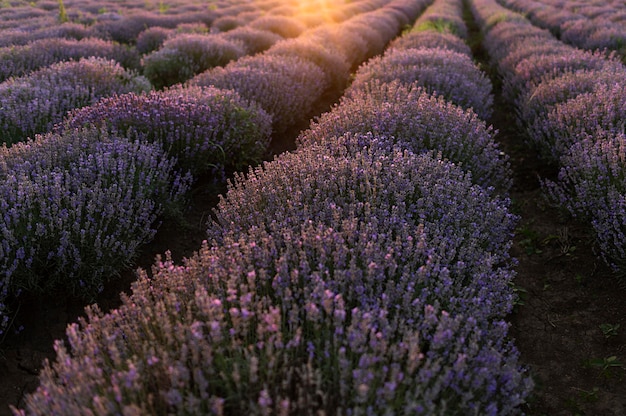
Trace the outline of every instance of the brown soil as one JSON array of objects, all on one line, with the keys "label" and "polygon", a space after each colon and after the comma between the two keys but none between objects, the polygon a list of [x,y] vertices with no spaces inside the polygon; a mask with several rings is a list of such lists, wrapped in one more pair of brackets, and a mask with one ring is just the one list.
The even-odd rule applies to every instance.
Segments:
[{"label": "brown soil", "polygon": [[[521,216],[512,253],[519,261],[516,282],[521,298],[510,318],[511,334],[521,354],[521,362],[527,367],[536,384],[535,392],[522,411],[530,415],[626,415],[626,292],[595,253],[592,235],[586,225],[575,222],[544,201],[537,177],[553,178],[556,172],[535,158],[532,150],[524,145],[524,138],[515,127],[510,107],[498,101],[490,123],[500,130],[498,137],[503,149],[511,158],[515,182],[511,195],[515,212]],[[74,299],[23,297],[13,328],[25,327],[17,335],[10,331],[0,343],[0,416],[11,414],[7,405],[23,406],[23,396],[38,386],[37,376],[43,359],[54,359],[53,340],[63,338],[65,327],[82,314],[84,304]],[[162,254],[169,249],[177,262],[200,247],[206,222],[224,188],[203,186],[201,182],[194,190],[184,224],[165,223],[152,243],[148,244],[137,259],[137,267],[149,270],[157,253]],[[128,291],[135,275],[130,269],[114,285],[110,285],[96,301],[104,311],[119,305],[119,292]],[[294,148],[293,139],[304,124],[273,142],[273,154]],[[321,104],[318,112],[325,111],[338,96],[334,95]],[[479,60],[484,54],[477,44],[476,55]]]}]

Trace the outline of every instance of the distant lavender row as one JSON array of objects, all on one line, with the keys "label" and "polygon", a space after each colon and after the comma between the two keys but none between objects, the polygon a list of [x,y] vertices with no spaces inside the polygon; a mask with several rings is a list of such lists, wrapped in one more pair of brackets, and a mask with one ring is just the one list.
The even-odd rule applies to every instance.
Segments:
[{"label": "distant lavender row", "polygon": [[126,46],[96,38],[91,38],[78,40],[57,38],[45,39],[32,42],[23,46],[11,46],[0,48],[0,82],[12,77],[23,76],[33,71],[59,62],[79,59],[94,56],[114,60],[128,69],[139,69],[139,57],[137,53]]},{"label": "distant lavender row", "polygon": [[10,144],[22,141],[37,134],[50,131],[55,124],[61,122],[68,111],[93,104],[99,99],[103,97],[130,92],[148,91],[151,87],[150,83],[144,78],[131,71],[124,70],[118,63],[100,58],[84,58],[77,61],[61,62],[39,70],[22,77],[8,79],[0,84],[0,129],[0,143]]},{"label": "distant lavender row", "polygon": [[139,246],[152,238],[158,225],[157,220],[164,211],[175,209],[190,185],[190,176],[177,173],[173,163],[159,145],[148,144],[108,135],[104,132],[93,129],[69,131],[60,135],[50,134],[7,148],[0,148],[0,202],[2,214],[0,218],[0,286],[3,295],[18,296],[22,290],[52,294],[59,290],[91,300],[101,291],[105,282],[113,278],[133,260]]},{"label": "distant lavender row", "polygon": [[372,12],[360,14],[338,25],[323,25],[287,42],[279,42],[262,54],[244,57],[225,66],[211,69],[194,77],[189,81],[189,85],[211,86],[236,90],[242,97],[256,102],[273,117],[275,132],[283,132],[311,113],[314,104],[331,88],[343,88],[350,76],[350,69],[369,57],[380,52],[391,39],[398,34],[402,26],[416,17],[424,7],[421,3],[397,0]]},{"label": "distant lavender row", "polygon": [[[219,220],[221,245],[205,246],[181,267],[167,260],[154,266],[152,280],[143,275],[119,309],[105,315],[95,309],[88,310],[89,320],[67,329],[72,351],[58,342],[56,362],[44,368],[39,389],[27,398],[23,415],[89,409],[98,415],[132,410],[152,414],[312,414],[321,411],[360,414],[372,409],[397,413],[440,415],[474,413],[485,414],[515,414],[529,387],[529,381],[517,366],[517,352],[505,339],[507,325],[500,319],[511,309],[510,271],[493,267],[504,248],[491,238],[510,240],[514,217],[507,212],[508,201],[495,198],[473,184],[459,168],[425,155],[376,147],[352,152],[350,142],[375,142],[378,137],[345,135],[333,151],[324,146],[311,145],[267,163],[231,189],[218,212],[251,223],[241,234],[225,216]],[[115,377],[101,377],[104,368]],[[153,400],[142,400],[149,391]]]},{"label": "distant lavender row", "polygon": [[561,40],[572,45],[583,49],[616,51],[626,60],[626,27],[623,20],[615,22],[615,14],[621,11],[621,19],[626,19],[626,10],[622,7],[605,2],[602,12],[596,11],[597,14],[584,15],[586,3],[581,3],[575,8],[570,4],[566,5],[562,3],[551,5],[544,0],[539,1],[529,0],[498,0],[503,6],[524,14],[533,23],[550,31]]},{"label": "distant lavender row", "polygon": [[[492,87],[490,81],[472,60],[471,52],[458,47],[458,42],[450,42],[450,35],[457,33],[466,34],[466,29],[461,16],[462,4],[455,0],[446,1],[436,1],[417,21],[410,32],[405,35],[409,41],[404,43],[402,36],[393,42],[383,56],[372,59],[358,70],[354,80],[347,92],[347,96],[370,84],[372,80],[387,82],[396,80],[405,84],[416,83],[430,93],[436,93],[455,104],[467,109],[471,108],[483,119],[490,117],[493,98],[491,93]],[[434,41],[436,34],[432,33],[427,37],[416,36],[412,33],[445,31],[440,40]],[[455,45],[461,52],[448,48],[447,45]],[[433,26],[433,21],[442,27]]]},{"label": "distant lavender row", "polygon": [[72,111],[59,127],[65,130],[94,125],[122,137],[137,137],[147,141],[157,143],[165,149],[170,157],[175,159],[179,168],[184,171],[189,170],[195,177],[209,173],[211,178],[220,182],[225,181],[226,170],[240,170],[251,164],[257,164],[265,157],[271,136],[271,117],[255,104],[242,99],[237,93],[231,90],[220,90],[213,87],[178,87],[160,91],[153,91],[142,94],[131,93],[105,98],[90,106]]},{"label": "distant lavender row", "polygon": [[548,32],[532,25],[524,18],[499,5],[493,0],[473,0],[470,7],[482,27],[486,48],[504,80],[504,91],[516,108],[520,125],[526,129],[531,142],[546,159],[561,165],[557,184],[548,181],[544,183],[548,195],[556,202],[567,208],[573,215],[590,222],[595,232],[602,255],[608,264],[621,274],[626,270],[626,179],[621,172],[626,168],[626,163],[620,153],[623,148],[626,107],[624,103],[626,69],[619,61],[573,48],[558,41]]}]

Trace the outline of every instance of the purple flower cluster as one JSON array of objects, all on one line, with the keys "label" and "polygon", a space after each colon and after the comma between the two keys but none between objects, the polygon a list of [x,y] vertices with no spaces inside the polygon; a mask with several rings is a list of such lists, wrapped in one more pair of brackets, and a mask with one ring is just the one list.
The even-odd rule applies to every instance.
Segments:
[{"label": "purple flower cluster", "polygon": [[217,67],[200,74],[190,80],[189,85],[208,86],[213,86],[217,88],[235,90],[241,97],[257,103],[268,113],[273,117],[273,129],[277,132],[282,132],[310,113],[314,104],[329,87],[329,82],[321,68],[309,61],[296,56],[273,56],[266,53],[249,57],[245,57],[233,62],[225,67]]},{"label": "purple flower cluster", "polygon": [[[241,414],[299,414],[310,412],[361,414],[371,411],[433,415],[473,413],[492,415],[518,413],[532,383],[518,365],[516,349],[506,340],[507,324],[500,320],[511,307],[510,272],[494,266],[493,247],[476,248],[479,262],[464,257],[462,246],[477,243],[470,238],[456,241],[457,253],[447,243],[462,233],[471,210],[456,204],[488,204],[482,207],[500,230],[512,226],[505,201],[493,199],[471,183],[458,168],[427,155],[417,156],[405,151],[364,150],[359,152],[340,152],[341,143],[335,153],[314,145],[283,156],[255,171],[228,194],[227,201],[245,187],[262,210],[247,221],[260,215],[268,220],[239,233],[224,228],[221,245],[205,246],[182,266],[175,266],[170,259],[156,263],[150,280],[144,272],[120,308],[106,315],[94,308],[87,308],[88,319],[67,329],[71,352],[59,341],[56,362],[43,368],[40,388],[26,399],[26,409],[15,414],[46,414],[58,409],[118,412],[131,409],[144,413]],[[446,225],[430,223],[426,218],[439,217]],[[254,185],[259,180],[271,186],[263,189]],[[288,216],[271,215],[276,208]],[[428,225],[420,225],[422,215]]]},{"label": "purple flower cluster", "polygon": [[460,38],[456,35],[451,33],[443,33],[433,30],[423,30],[417,31],[413,30],[396,38],[389,46],[390,49],[398,50],[403,49],[413,49],[428,48],[432,49],[436,48],[445,49],[470,56],[472,55],[470,47],[466,44],[464,40]]},{"label": "purple flower cluster", "polygon": [[57,63],[22,77],[8,79],[0,84],[0,130],[0,142],[10,144],[21,141],[36,134],[50,131],[55,124],[61,122],[68,111],[93,104],[100,98],[117,94],[150,90],[150,84],[146,79],[122,68],[118,63],[100,58],[86,58],[81,60]]},{"label": "purple flower cluster", "polygon": [[295,38],[302,34],[307,29],[304,25],[295,19],[289,17],[276,15],[264,15],[254,20],[248,24],[251,28],[261,30],[268,31],[277,34],[283,38]]},{"label": "purple flower cluster", "polygon": [[[536,41],[539,30],[526,21],[502,22],[491,28],[483,27],[487,49],[499,69],[515,105],[520,122],[527,130],[531,142],[539,148],[541,154],[560,165],[558,183],[544,181],[544,187],[550,198],[569,210],[572,214],[589,221],[595,233],[603,257],[618,273],[623,274],[626,269],[626,216],[623,205],[626,193],[626,182],[621,172],[624,167],[623,157],[626,110],[623,81],[626,74],[626,68],[614,58],[575,49],[543,34],[541,44]],[[502,7],[492,0],[473,0],[473,12],[484,22],[502,11]],[[513,35],[517,40],[511,42]]]},{"label": "purple flower cluster", "polygon": [[257,164],[265,155],[270,139],[272,121],[270,116],[256,105],[249,103],[232,90],[222,90],[212,87],[177,87],[143,94],[130,93],[102,99],[96,104],[71,112],[61,127],[72,129],[92,124],[124,137],[133,137],[137,135],[143,140],[159,143],[177,163],[182,170],[189,170],[195,175],[210,172],[215,179],[221,180],[225,179],[225,168],[239,170],[250,164]]},{"label": "purple flower cluster", "polygon": [[595,232],[603,258],[623,279],[626,268],[626,202],[626,137],[624,132],[598,132],[593,136],[589,135],[573,144],[561,159],[561,168],[557,182],[546,181],[544,185],[551,198],[569,210],[573,215],[590,222]]},{"label": "purple flower cluster", "polygon": [[511,174],[507,157],[499,150],[494,138],[496,132],[473,112],[456,106],[440,97],[430,95],[421,88],[414,85],[406,85],[396,82],[389,83],[374,82],[344,98],[333,110],[324,114],[297,138],[302,146],[347,133],[364,133],[369,132],[390,138],[389,146],[399,144],[417,154],[431,150],[441,153],[441,156],[459,165],[465,170],[471,172],[473,181],[487,188],[494,187],[499,191],[505,193],[511,188]]},{"label": "purple flower cluster", "polygon": [[245,51],[241,45],[234,41],[230,41],[216,35],[196,34],[188,34],[184,33],[168,38],[159,49],[143,57],[142,61],[143,67],[143,73],[152,83],[155,87],[160,89],[165,86],[169,86],[186,81],[198,74],[214,67],[222,66],[245,55]]},{"label": "purple flower cluster", "polygon": [[91,37],[91,32],[86,26],[78,23],[67,22],[59,25],[55,25],[51,27],[45,27],[35,31],[29,31],[18,28],[0,30],[0,47],[24,45],[37,40],[55,38],[62,38],[78,40]]},{"label": "purple flower cluster", "polygon": [[454,103],[466,109],[471,108],[483,119],[488,118],[492,111],[491,107],[493,102],[491,82],[485,74],[477,67],[469,56],[446,49],[411,49],[389,50],[382,56],[371,59],[357,71],[354,81],[345,94],[349,94],[362,88],[374,80],[385,82],[397,80],[406,84],[416,83],[430,93],[435,93]]},{"label": "purple flower cluster", "polygon": [[162,46],[166,39],[174,33],[174,29],[155,26],[142,31],[137,37],[135,47],[138,53],[142,55],[145,55],[158,49]]},{"label": "purple flower cluster", "polygon": [[150,240],[156,231],[157,219],[166,209],[173,210],[189,187],[190,175],[182,176],[174,170],[174,165],[159,145],[149,144],[109,135],[102,131],[91,129],[39,136],[33,140],[2,149],[0,169],[0,202],[2,214],[0,218],[0,279],[15,295],[18,288],[36,291],[63,290],[90,299],[101,290],[105,281],[113,277],[134,258],[139,246]]},{"label": "purple flower cluster", "polygon": [[243,26],[224,33],[221,36],[226,40],[240,44],[244,48],[246,55],[252,55],[263,52],[270,48],[279,41],[284,39],[283,37],[273,32],[265,30],[255,29],[249,26]]},{"label": "purple flower cluster", "polygon": [[588,4],[570,5],[549,5],[544,1],[522,0],[502,0],[501,2],[504,6],[528,15],[529,19],[535,24],[548,29],[563,41],[577,47],[590,50],[610,50],[617,51],[624,55],[626,42],[626,28],[612,19],[614,14],[620,11],[624,13],[624,9],[608,4],[604,4],[604,8],[597,9],[594,5],[592,10],[586,8]]},{"label": "purple flower cluster", "polygon": [[462,39],[466,39],[468,35],[467,28],[462,16],[463,5],[461,0],[437,0],[419,17],[412,30],[421,31],[434,30],[441,33],[450,33],[455,35]]},{"label": "purple flower cluster", "polygon": [[115,43],[95,38],[77,40],[56,38],[34,41],[22,46],[11,46],[0,48],[0,81],[4,81],[10,77],[17,77],[25,75],[32,71],[60,62],[94,56],[116,61],[126,68],[136,70],[139,66],[139,59],[136,51]]}]

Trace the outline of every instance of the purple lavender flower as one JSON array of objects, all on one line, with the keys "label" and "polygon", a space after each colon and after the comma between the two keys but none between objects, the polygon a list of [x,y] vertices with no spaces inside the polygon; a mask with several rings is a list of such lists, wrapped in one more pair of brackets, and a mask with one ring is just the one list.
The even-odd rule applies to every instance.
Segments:
[{"label": "purple lavender flower", "polygon": [[61,135],[50,134],[3,149],[2,184],[0,192],[3,215],[0,221],[0,237],[3,254],[0,266],[0,277],[14,288],[19,287],[42,291],[60,287],[89,299],[101,290],[104,282],[113,277],[132,260],[139,246],[150,240],[156,231],[158,217],[166,210],[174,209],[188,188],[191,177],[178,174],[160,146],[114,137],[96,129],[67,131]]},{"label": "purple lavender flower", "polygon": [[275,132],[282,132],[310,113],[313,105],[329,87],[325,74],[317,65],[296,56],[271,56],[262,54],[251,57],[245,57],[234,62],[223,68],[218,67],[198,75],[190,80],[189,85],[210,86],[237,91],[244,98],[257,103],[273,117],[273,128]]},{"label": "purple lavender flower", "polygon": [[145,78],[138,76],[133,72],[124,70],[119,64],[99,58],[88,58],[75,62],[71,61],[55,64],[19,78],[12,78],[0,84],[0,106],[4,109],[0,114],[0,127],[2,131],[0,141],[9,144],[21,141],[36,134],[48,132],[57,123],[61,122],[68,111],[95,103],[100,98],[117,94],[150,90],[150,84]]},{"label": "purple lavender flower", "polygon": [[346,97],[331,111],[322,115],[309,129],[300,134],[298,140],[301,145],[325,141],[333,145],[333,141],[328,139],[348,133],[372,133],[390,138],[391,142],[387,146],[398,144],[416,153],[431,151],[441,152],[441,156],[460,165],[465,171],[471,171],[473,181],[485,187],[495,187],[501,192],[507,192],[511,184],[511,176],[507,158],[499,149],[494,140],[494,131],[489,127],[470,110],[464,110],[446,101],[442,98],[429,95],[422,88],[415,85],[404,85],[398,82],[388,83],[371,82],[365,89],[357,91]]},{"label": "purple lavender flower", "polygon": [[472,108],[482,118],[488,118],[492,111],[491,107],[493,100],[491,93],[491,83],[485,74],[476,67],[471,58],[466,55],[444,49],[408,49],[406,50],[390,50],[384,56],[372,59],[358,70],[354,81],[345,94],[349,94],[357,90],[373,80],[388,82],[396,80],[406,84],[416,83],[424,88],[430,93],[435,93],[464,108]]},{"label": "purple lavender flower", "polygon": [[246,53],[239,44],[214,35],[188,34],[183,33],[170,38],[165,41],[160,49],[144,57],[142,61],[144,74],[157,88],[168,86],[183,82],[202,72],[214,67],[226,65],[230,61],[240,58]]},{"label": "purple lavender flower", "polygon": [[112,42],[93,38],[78,40],[53,38],[38,40],[22,46],[11,46],[0,48],[0,81],[4,81],[10,77],[18,77],[41,68],[59,62],[71,60],[78,60],[84,57],[92,56],[115,60],[126,68],[137,69],[139,65],[139,59],[137,53]]},{"label": "purple lavender flower", "polygon": [[106,98],[93,105],[72,112],[63,124],[64,129],[71,129],[91,124],[103,127],[119,135],[133,137],[137,133],[142,139],[161,144],[182,170],[189,170],[195,175],[211,172],[215,179],[224,180],[226,168],[238,170],[250,164],[256,164],[264,157],[269,144],[272,122],[270,116],[255,104],[249,103],[232,90],[222,90],[212,87],[177,87],[140,95],[132,93]]}]

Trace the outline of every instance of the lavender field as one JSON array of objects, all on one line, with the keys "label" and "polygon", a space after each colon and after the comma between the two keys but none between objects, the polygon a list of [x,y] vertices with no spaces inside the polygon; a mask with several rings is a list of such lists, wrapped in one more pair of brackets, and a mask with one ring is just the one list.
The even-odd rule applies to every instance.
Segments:
[{"label": "lavender field", "polygon": [[169,1],[5,0],[0,5],[0,415],[626,415],[626,4],[611,0],[185,0]]}]

